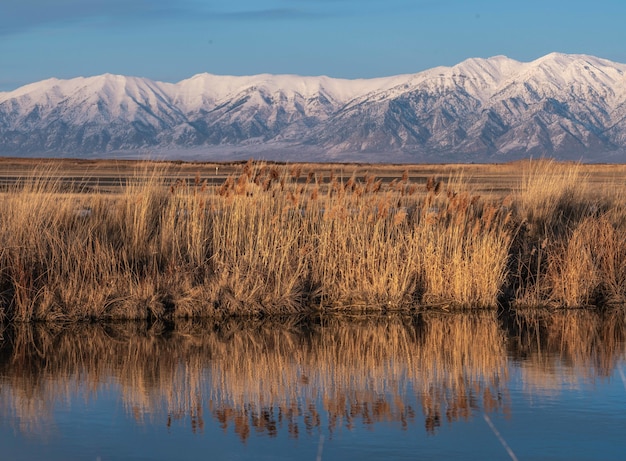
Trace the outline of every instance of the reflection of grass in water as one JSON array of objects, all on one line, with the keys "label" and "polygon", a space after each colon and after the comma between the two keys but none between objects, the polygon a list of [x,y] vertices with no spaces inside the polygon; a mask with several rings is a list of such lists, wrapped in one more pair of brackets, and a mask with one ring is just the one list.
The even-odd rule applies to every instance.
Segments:
[{"label": "reflection of grass in water", "polygon": [[614,372],[616,364],[625,357],[626,348],[626,317],[623,311],[608,311],[600,314],[585,310],[548,311],[542,310],[528,310],[519,312],[510,319],[511,340],[509,345],[515,355],[525,358],[520,363],[524,383],[530,393],[535,394],[541,392],[554,393],[565,387],[575,387],[584,382],[590,382],[598,378],[608,378]]},{"label": "reflection of grass in water", "polygon": [[226,430],[233,430],[244,440],[253,432],[274,435],[285,430],[292,436],[327,428],[330,432],[363,424],[373,426],[385,420],[406,428],[421,421],[429,432],[445,422],[470,419],[476,410],[509,412],[507,346],[515,355],[528,357],[522,364],[523,377],[530,389],[561,388],[572,371],[590,377],[607,375],[624,355],[624,318],[616,315],[605,317],[584,311],[547,314],[532,313],[518,317],[507,324],[512,336],[508,339],[495,312],[485,312],[473,315],[432,314],[417,316],[323,318],[313,324],[289,317],[280,322],[258,321],[212,324],[178,323],[171,332],[157,323],[148,331],[143,324],[95,325],[57,329],[40,326],[11,328],[5,331],[0,372],[5,379],[0,397],[3,412],[17,417],[21,429],[32,433],[51,423],[51,408],[80,391],[96,397],[104,384],[120,387],[125,408],[140,423],[146,418],[168,426],[180,420],[194,431],[202,431],[207,417],[213,418]]}]

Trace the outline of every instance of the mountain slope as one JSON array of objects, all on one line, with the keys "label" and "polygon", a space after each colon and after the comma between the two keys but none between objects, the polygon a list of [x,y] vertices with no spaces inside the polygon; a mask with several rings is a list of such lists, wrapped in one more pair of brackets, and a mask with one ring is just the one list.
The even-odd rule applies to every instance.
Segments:
[{"label": "mountain slope", "polygon": [[485,59],[470,59],[452,67],[439,67],[416,74],[366,80],[353,80],[285,75],[265,75],[234,77],[200,74],[176,84],[157,82],[141,78],[110,75],[64,80],[50,79],[0,94],[0,153],[6,155],[77,155],[150,150],[177,153],[190,149],[227,152],[247,147],[249,151],[268,151],[277,146],[295,160],[302,151],[302,160],[332,158],[387,155],[419,160],[465,159],[478,161],[505,160],[528,155],[545,155],[591,160],[605,158],[626,160],[626,66],[591,56],[553,53],[526,64],[501,56]]}]

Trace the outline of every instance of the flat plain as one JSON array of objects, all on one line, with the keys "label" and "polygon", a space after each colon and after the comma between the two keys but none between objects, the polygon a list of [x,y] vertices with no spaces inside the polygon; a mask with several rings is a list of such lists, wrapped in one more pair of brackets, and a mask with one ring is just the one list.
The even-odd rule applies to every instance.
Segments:
[{"label": "flat plain", "polygon": [[[131,179],[157,168],[165,181],[194,180],[198,176],[212,184],[221,184],[230,176],[240,173],[245,161],[229,162],[197,162],[134,160],[39,159],[0,157],[0,190],[21,180],[41,175],[57,178],[65,184],[82,185],[85,190],[103,192],[116,192]],[[425,184],[428,178],[435,177],[446,181],[462,174],[464,180],[476,193],[494,196],[505,196],[519,189],[525,170],[523,161],[509,163],[493,164],[409,164],[335,163],[288,163],[290,167],[299,166],[305,175],[311,171],[328,182],[332,171],[338,178],[346,180],[353,176],[361,180],[367,175],[372,175],[386,183],[400,179],[407,171],[411,181],[420,184]],[[603,190],[626,187],[626,164],[583,164],[582,169],[588,182],[594,189]],[[283,163],[265,162],[271,165],[286,165]]]}]

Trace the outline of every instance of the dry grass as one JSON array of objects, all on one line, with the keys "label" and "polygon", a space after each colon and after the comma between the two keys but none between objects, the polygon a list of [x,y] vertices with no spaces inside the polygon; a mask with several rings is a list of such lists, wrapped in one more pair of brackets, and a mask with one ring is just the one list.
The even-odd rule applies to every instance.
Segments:
[{"label": "dry grass", "polygon": [[[623,207],[624,187],[600,190],[583,165],[538,161],[501,166],[523,172],[514,194],[477,193],[476,180],[459,167],[442,167],[442,176],[416,177],[408,170],[391,180],[385,167],[377,167],[381,177],[353,169],[349,177],[343,169],[325,174],[306,165],[278,165],[251,162],[230,167],[233,174],[217,182],[199,176],[182,180],[172,165],[141,165],[116,190],[102,193],[64,182],[58,169],[39,170],[3,191],[0,206],[0,317],[11,321],[160,318],[295,313],[314,309],[353,310],[423,309],[434,306],[496,307],[499,301],[531,305],[572,306],[623,302],[626,297],[626,213]],[[480,174],[495,176],[496,167],[483,167]]]},{"label": "dry grass", "polygon": [[583,165],[575,164],[559,164],[553,161],[530,162],[520,188],[515,204],[521,225],[519,236],[513,255],[517,261],[517,293],[516,300],[518,304],[575,307],[589,305],[603,306],[624,304],[626,297],[626,211],[623,205],[625,188],[623,183],[619,186],[602,187],[587,174]]}]

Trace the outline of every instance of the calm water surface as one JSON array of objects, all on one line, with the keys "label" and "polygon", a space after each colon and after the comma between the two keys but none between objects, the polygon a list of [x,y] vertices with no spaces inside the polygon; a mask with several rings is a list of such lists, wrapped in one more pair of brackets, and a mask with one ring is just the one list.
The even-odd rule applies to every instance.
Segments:
[{"label": "calm water surface", "polygon": [[4,460],[156,460],[282,459],[315,460],[363,459],[626,460],[626,334],[624,313],[596,314],[587,310],[549,313],[536,311],[499,317],[496,313],[353,317],[212,323],[82,325],[69,327],[0,327],[0,458]]}]

